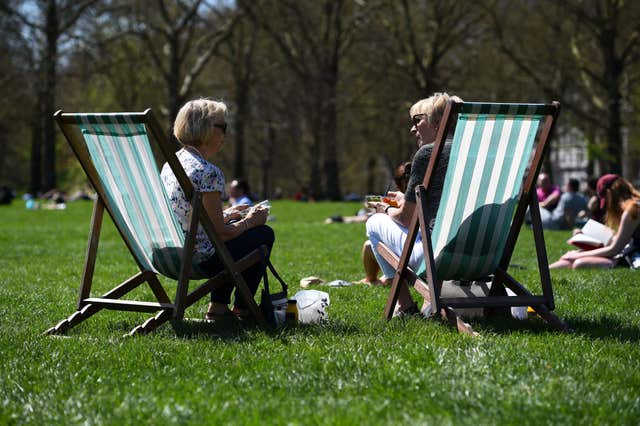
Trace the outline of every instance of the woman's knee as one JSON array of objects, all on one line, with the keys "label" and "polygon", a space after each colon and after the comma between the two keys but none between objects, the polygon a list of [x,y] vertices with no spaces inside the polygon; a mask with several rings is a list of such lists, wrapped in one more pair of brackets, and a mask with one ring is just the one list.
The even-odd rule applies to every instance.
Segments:
[{"label": "woman's knee", "polygon": [[386,220],[387,222],[388,216],[382,213],[378,213],[373,215],[367,220],[366,225],[366,231],[368,236],[374,235],[380,235],[382,229],[385,225]]},{"label": "woman's knee", "polygon": [[272,247],[275,241],[275,234],[272,228],[266,225],[261,225],[255,228],[254,228],[257,234],[258,234],[256,239],[262,244],[266,244],[270,247]]}]

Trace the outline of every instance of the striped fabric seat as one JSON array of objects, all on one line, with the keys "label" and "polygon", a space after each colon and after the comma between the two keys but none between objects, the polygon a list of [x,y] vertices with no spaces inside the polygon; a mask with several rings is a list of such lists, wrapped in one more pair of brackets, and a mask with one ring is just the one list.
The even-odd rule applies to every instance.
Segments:
[{"label": "striped fabric seat", "polygon": [[[458,121],[453,137],[450,157],[440,202],[432,235],[432,243],[437,275],[439,279],[452,279],[473,280],[492,274],[500,262],[523,184],[523,177],[530,163],[536,134],[544,117],[541,112],[544,105],[533,104],[529,105],[489,104],[465,103],[457,117]],[[424,274],[425,268],[424,260],[417,273]]]},{"label": "striped fabric seat", "polygon": [[97,171],[109,205],[113,207],[112,215],[120,230],[124,233],[139,264],[145,269],[176,279],[180,270],[182,250],[184,245],[185,237],[169,203],[149,141],[145,125],[141,123],[134,123],[129,116],[122,114],[77,114],[77,120],[91,158]]}]

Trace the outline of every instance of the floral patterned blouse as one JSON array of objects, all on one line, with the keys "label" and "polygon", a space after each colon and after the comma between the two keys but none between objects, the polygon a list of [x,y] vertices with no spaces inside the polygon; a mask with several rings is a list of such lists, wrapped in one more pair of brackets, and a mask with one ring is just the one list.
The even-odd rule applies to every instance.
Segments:
[{"label": "floral patterned blouse", "polygon": [[[225,181],[224,175],[218,167],[204,159],[198,151],[190,147],[185,147],[179,150],[176,154],[186,173],[193,185],[195,190],[203,193],[219,191],[224,195]],[[167,163],[163,165],[161,176],[171,205],[185,235],[188,229],[190,214],[193,208],[181,188],[173,172]],[[197,264],[206,260],[215,253],[215,249],[205,233],[204,228],[200,224],[196,235],[195,250],[193,264]]]}]

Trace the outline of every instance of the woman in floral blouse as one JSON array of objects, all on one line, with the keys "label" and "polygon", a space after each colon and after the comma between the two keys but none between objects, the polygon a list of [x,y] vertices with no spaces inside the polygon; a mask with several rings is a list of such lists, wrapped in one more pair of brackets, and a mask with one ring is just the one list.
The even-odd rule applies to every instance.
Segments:
[{"label": "woman in floral blouse", "polygon": [[[227,108],[224,103],[206,99],[198,99],[187,102],[178,112],[174,125],[174,135],[183,146],[176,154],[194,188],[202,194],[202,203],[213,224],[216,232],[225,243],[232,257],[237,260],[264,244],[271,250],[275,237],[272,229],[265,224],[269,212],[264,208],[256,207],[243,217],[240,212],[249,206],[237,206],[223,211],[222,201],[225,185],[225,178],[221,170],[212,163],[224,144],[227,125],[225,120]],[[161,173],[162,178],[173,209],[185,233],[186,233],[192,207],[182,190],[170,167],[165,163]],[[223,265],[215,253],[215,249],[200,225],[197,233],[193,266],[210,277],[223,270]],[[224,287],[213,290],[206,318],[210,320],[233,314],[242,317],[248,313],[241,297],[236,296],[232,310],[228,307],[233,287],[230,283]],[[264,264],[258,263],[241,273],[251,291],[254,295],[264,272]]]}]

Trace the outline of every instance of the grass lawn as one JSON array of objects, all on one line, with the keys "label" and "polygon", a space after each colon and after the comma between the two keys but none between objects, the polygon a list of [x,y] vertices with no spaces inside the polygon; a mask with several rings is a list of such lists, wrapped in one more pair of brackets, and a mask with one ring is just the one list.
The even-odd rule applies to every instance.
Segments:
[{"label": "grass lawn", "polygon": [[[640,416],[640,289],[638,271],[552,271],[558,314],[573,326],[573,334],[560,334],[538,319],[500,323],[479,320],[472,323],[482,336],[475,339],[455,332],[441,321],[415,318],[387,321],[380,319],[388,290],[363,286],[323,289],[331,294],[330,320],[326,324],[267,332],[231,324],[222,326],[193,321],[182,322],[178,334],[167,324],[150,336],[124,339],[123,334],[148,317],[144,314],[103,311],[71,331],[68,338],[43,337],[40,333],[74,311],[84,257],[92,205],[78,201],[63,211],[27,211],[19,201],[0,211],[0,424],[356,424],[638,424]],[[322,224],[323,218],[335,214],[353,214],[359,205],[351,203],[325,203],[305,204],[283,201],[272,203],[276,238],[273,261],[295,294],[300,278],[311,275],[350,281],[362,278],[359,254],[364,235],[364,224]],[[137,272],[135,264],[109,221],[105,220],[95,275],[94,296]],[[513,261],[515,276],[539,291],[533,238],[529,229],[523,229]],[[566,250],[567,232],[547,232],[548,257],[553,260]],[[206,307],[206,299],[186,311],[189,318],[203,318]],[[142,289],[140,296],[150,297],[150,292]]]}]

